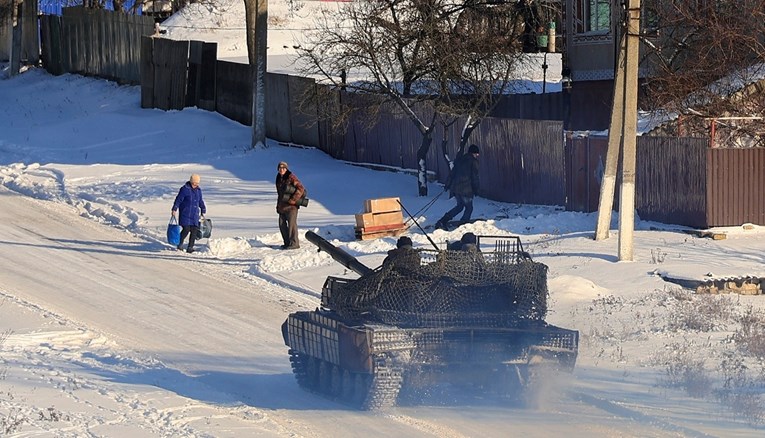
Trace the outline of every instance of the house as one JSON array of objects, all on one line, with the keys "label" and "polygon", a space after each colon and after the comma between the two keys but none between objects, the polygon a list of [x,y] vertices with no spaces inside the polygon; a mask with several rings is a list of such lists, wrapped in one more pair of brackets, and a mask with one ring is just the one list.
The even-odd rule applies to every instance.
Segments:
[{"label": "house", "polygon": [[[748,68],[716,81],[698,92],[691,95],[682,101],[687,113],[683,115],[672,113],[656,112],[654,117],[646,119],[650,122],[644,129],[644,135],[682,137],[699,137],[708,138],[710,147],[722,146],[736,148],[765,147],[765,119],[762,115],[762,104],[765,99],[765,64],[756,64]],[[716,116],[706,116],[713,113]]]},{"label": "house", "polygon": [[570,79],[572,108],[588,108],[587,112],[570,114],[570,125],[577,129],[602,130],[608,128],[613,97],[613,82],[619,41],[617,31],[619,16],[613,5],[617,3],[607,0],[565,0],[563,37],[564,41],[564,66],[565,72]]},{"label": "house", "polygon": [[144,0],[142,7],[142,15],[151,16],[155,18],[155,20],[161,21],[167,18],[175,12],[172,0]]}]

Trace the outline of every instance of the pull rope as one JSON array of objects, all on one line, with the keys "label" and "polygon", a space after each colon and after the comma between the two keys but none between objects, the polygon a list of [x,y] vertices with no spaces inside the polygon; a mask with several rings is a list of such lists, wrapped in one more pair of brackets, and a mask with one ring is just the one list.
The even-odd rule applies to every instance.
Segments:
[{"label": "pull rope", "polygon": [[414,217],[416,217],[424,213],[431,208],[433,204],[437,201],[440,196],[448,190],[445,187],[444,189],[418,211],[413,214],[415,215],[408,215],[410,216],[407,220],[406,222],[414,221]]}]

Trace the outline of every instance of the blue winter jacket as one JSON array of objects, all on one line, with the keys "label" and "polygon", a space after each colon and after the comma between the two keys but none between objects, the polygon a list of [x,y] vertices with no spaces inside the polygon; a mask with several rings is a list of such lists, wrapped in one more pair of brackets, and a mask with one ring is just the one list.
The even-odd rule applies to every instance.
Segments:
[{"label": "blue winter jacket", "polygon": [[172,211],[179,210],[179,216],[178,221],[180,226],[198,226],[200,219],[200,211],[202,215],[206,214],[206,207],[203,199],[201,187],[192,188],[191,183],[187,182],[181,187],[172,207]]}]

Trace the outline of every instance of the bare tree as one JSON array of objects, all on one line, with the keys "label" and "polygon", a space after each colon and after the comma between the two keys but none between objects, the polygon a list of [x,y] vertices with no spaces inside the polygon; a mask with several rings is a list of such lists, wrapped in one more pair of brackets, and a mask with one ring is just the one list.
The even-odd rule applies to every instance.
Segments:
[{"label": "bare tree", "polygon": [[675,1],[647,0],[644,39],[650,49],[647,65],[651,67],[646,83],[649,108],[660,108],[681,115],[681,131],[676,128],[674,134],[709,136],[710,123],[717,123],[718,135],[750,139],[742,143],[752,146],[765,146],[765,94],[765,63],[765,0],[719,0]]},{"label": "bare tree", "polygon": [[[521,55],[522,24],[513,5],[477,0],[372,0],[348,3],[338,11],[327,11],[316,18],[315,31],[307,34],[299,49],[298,66],[304,74],[318,77],[332,88],[355,92],[357,105],[361,99],[372,123],[383,106],[398,108],[417,128],[423,136],[418,150],[418,191],[421,196],[427,195],[426,165],[425,158],[432,143],[434,130],[439,124],[446,127],[461,119],[465,120],[460,141],[462,150],[473,130],[495,105],[499,96],[508,91],[514,66]],[[344,122],[351,109],[341,105],[333,116],[334,120]],[[443,149],[445,158],[450,162],[448,151]],[[448,138],[443,138],[442,145],[448,144]]]}]

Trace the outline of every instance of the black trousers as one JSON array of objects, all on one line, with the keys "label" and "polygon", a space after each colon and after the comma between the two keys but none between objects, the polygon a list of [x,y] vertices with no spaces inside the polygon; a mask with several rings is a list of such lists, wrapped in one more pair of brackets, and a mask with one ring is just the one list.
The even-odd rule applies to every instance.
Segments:
[{"label": "black trousers", "polygon": [[298,208],[290,208],[284,213],[279,213],[279,227],[284,244],[284,246],[297,248],[299,245],[298,228],[297,224]]},{"label": "black trousers", "polygon": [[445,213],[443,217],[438,221],[442,223],[446,224],[454,217],[459,213],[464,210],[463,214],[461,218],[461,222],[466,222],[470,221],[473,209],[473,196],[467,196],[455,195],[456,205],[455,207]]},{"label": "black trousers", "polygon": [[184,225],[181,232],[180,239],[179,247],[182,246],[187,236],[189,236],[189,240],[188,247],[190,250],[194,246],[198,229],[198,226]]}]

